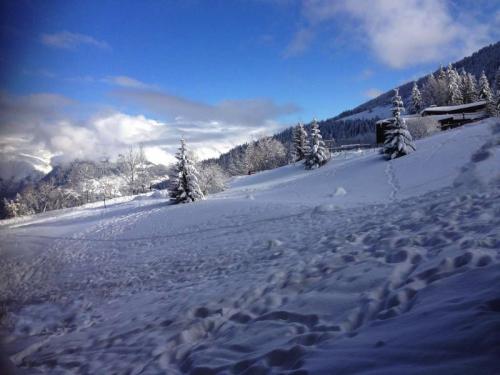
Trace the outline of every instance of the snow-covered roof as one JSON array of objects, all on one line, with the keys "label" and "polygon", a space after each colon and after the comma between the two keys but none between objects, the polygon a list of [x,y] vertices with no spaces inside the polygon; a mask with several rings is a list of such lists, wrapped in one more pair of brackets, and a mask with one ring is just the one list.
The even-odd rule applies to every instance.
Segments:
[{"label": "snow-covered roof", "polygon": [[488,103],[485,101],[478,101],[476,102],[459,105],[447,106],[433,106],[425,108],[421,113],[423,114],[429,112],[438,113],[436,112],[441,112],[445,113],[449,112],[471,110],[469,109],[479,108],[484,106]]}]

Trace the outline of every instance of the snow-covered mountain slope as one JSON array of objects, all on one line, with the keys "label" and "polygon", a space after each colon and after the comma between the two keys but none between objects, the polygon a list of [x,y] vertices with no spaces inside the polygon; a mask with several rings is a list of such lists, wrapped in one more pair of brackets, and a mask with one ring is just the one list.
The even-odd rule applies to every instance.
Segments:
[{"label": "snow-covered mountain slope", "polygon": [[323,168],[306,172],[299,164],[234,179],[228,190],[196,204],[171,206],[159,194],[114,202],[106,208],[95,205],[3,222],[0,229],[0,297],[3,307],[2,329],[8,358],[22,373],[157,374],[444,374],[498,374],[500,350],[500,250],[500,123],[487,120],[417,141],[417,153],[387,162],[375,150],[338,155]]},{"label": "snow-covered mountain slope", "polygon": [[[483,71],[484,71],[490,83],[494,81],[495,74],[500,65],[500,41],[489,45],[458,61],[451,63],[459,72],[463,68],[467,72],[479,77]],[[350,110],[340,113],[331,120],[340,120],[360,118],[372,118],[376,116],[370,116],[370,112],[382,111],[384,107],[391,107],[392,98],[394,94],[392,88],[386,92]],[[412,80],[398,86],[399,93],[402,97],[405,103],[409,104],[410,97],[413,84]],[[419,86],[421,88],[427,78],[427,74],[415,80]],[[438,75],[439,69],[432,73]],[[384,118],[390,116],[378,116]]]},{"label": "snow-covered mountain slope", "polygon": [[1,152],[0,155],[1,159],[0,164],[0,177],[4,180],[12,180],[17,181],[22,179],[31,177],[37,180],[39,179],[49,172],[52,168],[50,165],[50,155],[44,155],[40,156],[21,153],[12,155],[7,152]]},{"label": "snow-covered mountain slope", "polygon": [[382,106],[376,106],[372,108],[347,116],[340,118],[343,120],[369,119],[377,118],[382,119],[390,117],[392,114],[391,109],[391,105],[384,105]]}]

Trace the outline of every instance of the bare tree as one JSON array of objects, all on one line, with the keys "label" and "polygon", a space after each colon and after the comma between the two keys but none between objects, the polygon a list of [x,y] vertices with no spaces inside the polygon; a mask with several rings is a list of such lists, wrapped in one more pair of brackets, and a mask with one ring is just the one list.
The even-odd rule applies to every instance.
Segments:
[{"label": "bare tree", "polygon": [[97,172],[96,167],[94,163],[88,162],[78,162],[78,161],[73,164],[69,178],[70,180],[70,184],[75,191],[81,196],[83,201],[87,203],[91,202],[95,200],[95,191],[96,187],[95,183],[95,179],[97,176]]},{"label": "bare tree", "polygon": [[275,168],[287,164],[286,155],[286,150],[282,143],[271,137],[265,137],[267,138],[262,138],[249,144],[245,153],[245,163],[250,171],[261,171]]},{"label": "bare tree", "polygon": [[213,194],[222,191],[226,188],[226,183],[228,179],[227,175],[220,166],[214,163],[209,163],[211,164],[200,165],[196,168],[199,172],[199,177],[198,182],[201,190],[204,195]]},{"label": "bare tree", "polygon": [[127,186],[128,193],[135,194],[140,192],[144,192],[149,181],[149,177],[147,163],[142,144],[137,149],[131,145],[125,154],[120,154],[118,161],[123,179],[124,179]]}]

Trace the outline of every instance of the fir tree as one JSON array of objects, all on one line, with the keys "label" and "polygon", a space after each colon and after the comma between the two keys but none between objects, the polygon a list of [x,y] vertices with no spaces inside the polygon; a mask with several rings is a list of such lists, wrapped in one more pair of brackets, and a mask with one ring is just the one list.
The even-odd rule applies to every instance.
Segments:
[{"label": "fir tree", "polygon": [[416,82],[414,82],[411,94],[411,98],[412,114],[414,114],[418,113],[423,109],[422,96]]},{"label": "fir tree", "polygon": [[422,95],[423,103],[425,107],[431,106],[432,105],[436,105],[436,99],[437,81],[434,75],[435,74],[430,73],[427,79],[423,86]]},{"label": "fir tree", "polygon": [[176,174],[174,177],[174,186],[170,194],[171,198],[177,203],[188,203],[205,198],[198,184],[198,173],[193,162],[189,156],[185,140],[181,138],[181,146],[176,155],[177,162],[176,165]]},{"label": "fir tree", "polygon": [[319,126],[316,120],[313,120],[311,127],[311,136],[310,149],[306,156],[305,163],[305,169],[311,169],[318,168],[322,166],[327,163],[330,157],[330,153],[325,144],[322,138],[320,131]]},{"label": "fir tree", "polygon": [[461,91],[464,104],[467,103],[468,103],[467,100],[466,95],[467,97],[467,74],[464,68],[462,68],[460,72],[459,78],[460,78],[459,82],[459,86]]},{"label": "fir tree", "polygon": [[488,80],[483,70],[479,80],[478,95],[479,100],[483,100],[487,102],[486,107],[486,113],[491,116],[494,116],[496,113],[495,105],[493,95],[489,85]]},{"label": "fir tree", "polygon": [[444,70],[442,66],[441,66],[436,79],[436,84],[434,88],[434,92],[435,104],[439,106],[447,105],[449,103],[448,84],[448,73]]},{"label": "fir tree", "polygon": [[293,130],[293,134],[294,156],[294,162],[304,160],[309,150],[308,139],[307,133],[302,123],[299,123]]},{"label": "fir tree", "polygon": [[477,87],[476,80],[475,76],[470,73],[467,73],[467,78],[465,84],[465,95],[464,99],[465,103],[472,103],[476,101],[477,101]]},{"label": "fir tree", "polygon": [[412,137],[406,125],[404,118],[402,118],[401,114],[404,110],[403,102],[399,93],[398,89],[395,89],[395,94],[392,102],[393,106],[392,111],[394,118],[394,122],[385,130],[385,139],[383,153],[386,154],[389,159],[393,159],[402,156],[406,155],[415,150],[413,143]]},{"label": "fir tree", "polygon": [[450,65],[448,69],[448,96],[449,100],[448,104],[453,105],[459,105],[464,103],[460,81],[461,83],[460,77],[457,71]]},{"label": "fir tree", "polygon": [[478,92],[478,98],[479,100],[483,100],[490,101],[492,97],[492,93],[490,88],[489,83],[484,71],[482,71],[479,81]]}]

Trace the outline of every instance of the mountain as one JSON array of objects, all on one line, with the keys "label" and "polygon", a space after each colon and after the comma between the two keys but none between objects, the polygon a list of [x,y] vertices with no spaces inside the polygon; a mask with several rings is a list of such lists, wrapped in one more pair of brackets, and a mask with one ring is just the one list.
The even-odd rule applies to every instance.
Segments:
[{"label": "mountain", "polygon": [[[475,52],[470,56],[464,58],[451,64],[459,71],[463,68],[466,72],[474,74],[478,79],[483,69],[491,84],[494,80],[495,74],[500,65],[500,41],[487,46]],[[384,117],[388,117],[389,110],[393,93],[393,88],[375,98],[368,101],[350,110],[345,111],[327,121],[334,121],[344,119]],[[408,82],[397,87],[406,104],[408,104],[413,82]],[[417,79],[417,83],[421,88],[427,76]],[[440,70],[438,69],[433,73],[436,73]]]},{"label": "mountain", "polygon": [[[375,124],[377,120],[390,116],[391,102],[393,95],[393,89],[350,110],[345,111],[334,117],[319,122],[321,132],[325,140],[334,140],[339,145],[345,144],[362,143],[374,144],[376,140],[375,135]],[[459,70],[463,68],[477,77],[484,71],[491,83],[493,83],[496,71],[500,65],[500,41],[480,49],[471,55],[451,64]],[[243,168],[234,168],[235,165],[240,164],[245,152],[247,145],[243,144],[235,147],[218,158],[209,160],[206,162],[218,164],[231,174],[244,174]],[[290,127],[272,136],[285,145],[288,151],[289,161],[291,157],[292,128]],[[400,94],[408,107],[413,82],[409,82],[398,86]],[[421,88],[426,76],[418,78],[417,82]],[[309,123],[306,128],[310,127]]]},{"label": "mountain", "polygon": [[11,198],[25,187],[40,181],[43,177],[51,168],[49,162],[37,157],[25,154],[16,155],[15,157],[4,154],[2,154],[3,158],[0,162],[0,198],[6,197]]}]

